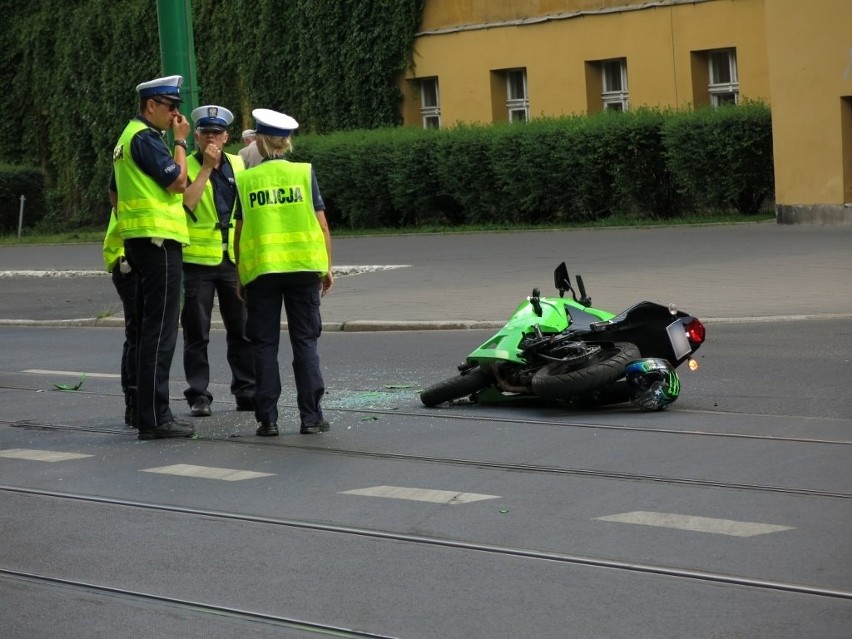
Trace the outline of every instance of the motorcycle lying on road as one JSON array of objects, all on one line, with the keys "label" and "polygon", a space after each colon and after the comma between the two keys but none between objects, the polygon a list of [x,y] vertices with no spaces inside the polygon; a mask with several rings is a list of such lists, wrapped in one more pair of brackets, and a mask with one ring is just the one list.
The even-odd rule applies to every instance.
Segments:
[{"label": "motorcycle lying on road", "polygon": [[667,307],[650,301],[639,302],[619,314],[593,308],[581,276],[576,275],[576,290],[573,285],[566,265],[563,261],[554,271],[554,282],[560,297],[542,297],[538,288],[533,289],[532,295],[519,305],[511,317],[497,333],[468,355],[456,376],[437,383],[423,390],[420,395],[421,402],[428,407],[467,397],[478,403],[537,398],[549,401],[567,402],[580,408],[630,401],[644,411],[667,409],[679,396],[680,382],[675,369],[686,361],[693,371],[698,365],[691,356],[705,340],[705,329],[701,321],[671,305]]}]

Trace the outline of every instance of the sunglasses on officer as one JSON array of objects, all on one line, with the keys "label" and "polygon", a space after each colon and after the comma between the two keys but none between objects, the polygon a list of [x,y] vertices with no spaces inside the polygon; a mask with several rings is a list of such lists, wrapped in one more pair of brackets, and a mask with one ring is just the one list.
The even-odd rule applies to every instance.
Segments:
[{"label": "sunglasses on officer", "polygon": [[179,108],[179,103],[173,101],[167,100],[162,100],[154,99],[155,102],[161,105],[165,106],[171,111],[177,111]]}]

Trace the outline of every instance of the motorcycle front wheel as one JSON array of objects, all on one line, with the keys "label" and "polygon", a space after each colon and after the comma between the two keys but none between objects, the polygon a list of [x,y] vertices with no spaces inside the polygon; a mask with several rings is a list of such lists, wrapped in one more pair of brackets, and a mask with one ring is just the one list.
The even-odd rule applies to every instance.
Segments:
[{"label": "motorcycle front wheel", "polygon": [[624,369],[627,363],[641,357],[638,347],[628,342],[616,342],[610,347],[604,348],[599,357],[591,361],[585,366],[564,372],[564,366],[560,361],[546,365],[535,374],[531,383],[533,392],[538,396],[548,400],[569,400],[578,396],[583,396],[613,384],[624,375]]},{"label": "motorcycle front wheel", "polygon": [[423,390],[420,395],[421,402],[427,407],[431,407],[441,403],[469,396],[476,392],[489,387],[492,383],[492,378],[477,367],[464,374],[437,383]]}]

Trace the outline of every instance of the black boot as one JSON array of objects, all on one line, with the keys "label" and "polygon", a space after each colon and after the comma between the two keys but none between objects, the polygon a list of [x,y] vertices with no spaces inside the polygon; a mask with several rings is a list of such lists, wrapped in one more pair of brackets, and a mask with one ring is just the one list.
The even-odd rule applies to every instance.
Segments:
[{"label": "black boot", "polygon": [[276,422],[260,422],[260,423],[256,431],[257,436],[265,437],[278,436],[279,432]]}]

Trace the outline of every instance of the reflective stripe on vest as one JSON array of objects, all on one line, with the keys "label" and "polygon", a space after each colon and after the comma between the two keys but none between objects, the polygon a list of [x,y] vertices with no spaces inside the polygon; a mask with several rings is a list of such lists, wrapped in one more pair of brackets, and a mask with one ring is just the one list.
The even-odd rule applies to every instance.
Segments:
[{"label": "reflective stripe on vest", "polygon": [[134,119],[127,126],[119,139],[113,154],[113,163],[118,194],[117,214],[118,218],[118,233],[124,239],[147,237],[156,237],[176,240],[184,244],[189,242],[185,213],[182,206],[182,196],[163,189],[156,181],[141,170],[132,158],[131,143],[134,136],[148,128],[143,122]]},{"label": "reflective stripe on vest", "polygon": [[328,256],[323,233],[313,208],[311,188],[311,165],[306,163],[293,163],[283,160],[269,160],[236,176],[243,217],[239,248],[240,258],[239,266],[240,280],[245,285],[266,273],[303,272],[316,272],[324,276],[328,271]]},{"label": "reflective stripe on vest", "polygon": [[119,260],[124,254],[124,247],[122,238],[118,235],[117,220],[115,210],[111,209],[110,219],[103,243],[103,259],[105,268],[107,272],[111,273],[114,269]]},{"label": "reflective stripe on vest", "polygon": [[[223,258],[223,244],[219,216],[215,206],[212,181],[208,179],[200,199],[193,212],[196,217],[196,222],[188,218],[187,223],[190,240],[190,245],[183,250],[183,262],[213,266],[220,264]],[[187,158],[187,168],[188,178],[194,182],[203,166],[193,154]],[[235,176],[245,168],[241,157],[230,154],[225,154],[229,160]],[[233,243],[234,239],[233,218],[232,225],[228,232],[228,256],[234,261]]]}]

